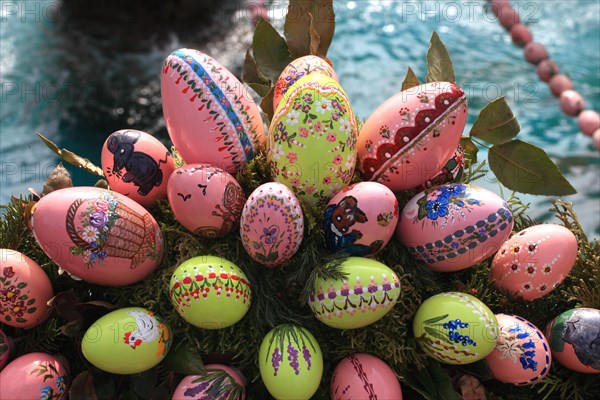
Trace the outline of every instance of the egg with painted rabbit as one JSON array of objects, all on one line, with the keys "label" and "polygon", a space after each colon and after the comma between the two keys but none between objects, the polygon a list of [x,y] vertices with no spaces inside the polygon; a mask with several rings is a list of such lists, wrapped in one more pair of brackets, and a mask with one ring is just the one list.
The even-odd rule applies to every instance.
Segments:
[{"label": "egg with painted rabbit", "polygon": [[62,357],[40,352],[33,352],[21,356],[15,359],[4,368],[0,373],[0,399],[44,399],[61,400],[67,397],[69,377],[68,365]]}]

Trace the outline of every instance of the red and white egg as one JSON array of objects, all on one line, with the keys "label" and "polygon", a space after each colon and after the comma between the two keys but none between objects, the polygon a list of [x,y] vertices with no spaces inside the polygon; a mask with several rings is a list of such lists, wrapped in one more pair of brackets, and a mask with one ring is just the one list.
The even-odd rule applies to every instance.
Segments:
[{"label": "red and white egg", "polygon": [[157,201],[167,197],[167,183],[170,175],[175,169],[175,164],[170,152],[159,140],[144,132],[136,130],[126,129],[114,132],[107,139],[102,147],[101,161],[103,172],[111,189],[128,197],[146,207],[154,205]]},{"label": "red and white egg", "polygon": [[571,231],[563,226],[552,224],[543,224],[529,227],[513,235],[509,240],[504,243],[494,258],[490,270],[490,278],[500,290],[510,295],[529,301],[546,295],[562,282],[571,270],[576,260],[578,252],[577,239]]},{"label": "red and white egg", "polygon": [[193,49],[178,49],[168,56],[162,69],[161,90],[164,118],[171,139],[182,158],[188,163],[208,163],[221,168],[231,173],[241,170],[246,163],[253,158],[258,148],[264,145],[264,125],[258,108],[251,96],[242,83],[229,71],[209,55]]},{"label": "red and white egg", "polygon": [[333,373],[330,388],[330,399],[335,400],[368,399],[387,399],[402,400],[402,393],[400,384],[393,370],[382,360],[374,356],[367,354],[352,354],[341,360],[336,367]]},{"label": "red and white egg", "polygon": [[267,266],[273,266],[278,265],[290,259],[297,251],[302,241],[304,232],[304,219],[301,207],[298,200],[291,190],[281,183],[271,182],[258,186],[249,197],[243,208],[240,224],[240,234],[244,247],[249,255],[256,261]]},{"label": "red and white egg", "polygon": [[[207,373],[206,375],[190,375],[183,378],[176,388],[172,396],[172,400],[201,400],[209,397],[215,400],[228,400],[232,398],[239,400],[243,400],[246,398],[244,389],[246,381],[243,375],[237,368],[219,364],[208,364],[204,366]],[[225,379],[219,380],[223,377],[222,373],[226,373]],[[215,397],[214,393],[223,393]],[[206,393],[212,393],[211,395]]]},{"label": "red and white egg", "polygon": [[415,188],[435,177],[452,155],[459,142],[467,117],[467,101],[464,91],[454,83],[444,82],[433,82],[411,88],[394,95],[377,108],[364,124],[359,135],[357,146],[358,156],[358,167],[366,180],[374,181],[387,185],[393,192]]},{"label": "red and white egg", "polygon": [[66,397],[67,392],[68,374],[68,366],[56,357],[45,353],[34,352],[24,355],[14,360],[3,369],[0,373],[0,399],[47,399],[60,400]]},{"label": "red and white egg", "polygon": [[338,81],[338,77],[330,64],[325,60],[317,56],[311,55],[307,55],[296,59],[287,65],[282,72],[279,77],[274,88],[273,109],[275,110],[283,97],[294,83],[304,76],[314,73],[324,74]]},{"label": "red and white egg", "polygon": [[374,182],[359,182],[344,189],[331,199],[325,211],[323,226],[326,246],[331,250],[337,252],[345,252],[351,255],[362,256],[367,256],[375,254],[384,248],[392,237],[397,224],[399,215],[397,199],[391,190],[381,184]]},{"label": "red and white egg", "polygon": [[177,220],[190,231],[202,237],[217,238],[225,236],[237,227],[246,200],[243,190],[234,177],[222,169],[206,164],[188,164],[176,170],[169,179],[167,191],[170,206]]},{"label": "red and white egg", "polygon": [[396,232],[399,241],[407,247],[410,254],[434,271],[451,272],[469,268],[495,253],[502,245],[511,233],[514,222],[513,217],[506,202],[496,194],[477,186],[456,183],[438,186],[419,193],[408,202],[402,211]]},{"label": "red and white egg", "polygon": [[493,378],[499,381],[520,386],[530,385],[538,382],[546,376],[550,370],[552,359],[549,343],[546,338],[536,326],[519,316],[508,314],[495,314],[499,325],[499,335],[495,348],[485,359]]},{"label": "red and white egg", "polygon": [[[43,269],[34,261],[25,255],[17,251],[9,249],[0,249],[0,322],[13,327],[30,329],[45,321],[50,314],[51,310],[47,303],[54,295],[50,280]],[[0,360],[3,358],[0,347]]]}]

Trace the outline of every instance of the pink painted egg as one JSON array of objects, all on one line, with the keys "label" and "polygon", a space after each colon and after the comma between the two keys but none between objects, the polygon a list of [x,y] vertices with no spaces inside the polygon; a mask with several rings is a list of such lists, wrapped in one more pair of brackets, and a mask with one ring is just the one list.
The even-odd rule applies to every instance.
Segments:
[{"label": "pink painted egg", "polygon": [[538,65],[542,61],[548,58],[548,53],[544,46],[539,43],[533,42],[529,42],[524,49],[524,56],[526,61],[534,65]]},{"label": "pink painted egg", "polygon": [[543,379],[549,372],[552,359],[548,342],[546,338],[538,328],[522,317],[510,314],[495,314],[499,325],[499,335],[494,349],[485,359],[493,378],[499,381],[520,386],[530,385]]},{"label": "pink painted egg", "polygon": [[565,91],[573,89],[573,85],[571,79],[565,75],[560,73],[553,76],[549,81],[550,89],[554,96],[559,97]]},{"label": "pink painted egg", "polygon": [[549,59],[545,59],[540,62],[537,67],[537,73],[539,78],[544,82],[548,83],[552,77],[560,73],[560,70],[557,64]]},{"label": "pink painted egg", "polygon": [[235,178],[222,169],[206,164],[188,164],[176,170],[169,180],[167,189],[170,206],[177,220],[187,229],[202,237],[215,238],[223,237],[236,228],[239,222],[243,207],[246,200],[243,190]]},{"label": "pink painted egg", "polygon": [[146,207],[154,205],[158,200],[166,198],[168,178],[175,169],[175,163],[169,151],[159,140],[144,132],[135,130],[126,129],[114,132],[106,140],[103,147],[101,157],[102,169],[111,189],[128,197]]},{"label": "pink painted egg", "polygon": [[244,247],[249,255],[256,261],[267,266],[274,266],[289,260],[297,251],[303,239],[304,227],[304,220],[302,210],[298,200],[291,190],[281,183],[270,182],[260,186],[251,194],[243,208],[240,224],[240,234]]},{"label": "pink painted egg", "polygon": [[592,136],[594,132],[600,128],[600,114],[593,110],[583,110],[579,115],[578,120],[578,124],[581,132],[588,136]]},{"label": "pink painted egg", "polygon": [[459,144],[455,150],[453,156],[446,162],[441,170],[434,177],[418,187],[416,189],[422,191],[431,187],[443,184],[460,179],[464,171],[465,161],[464,150]]},{"label": "pink painted egg", "polygon": [[571,270],[577,258],[578,248],[576,237],[570,230],[562,226],[553,224],[543,224],[527,228],[513,235],[509,240],[504,243],[494,258],[490,270],[490,278],[501,291],[528,301],[539,298],[546,295],[562,282]]},{"label": "pink painted egg", "polygon": [[518,24],[513,25],[510,31],[512,40],[517,45],[522,47],[526,45],[532,41],[532,34],[528,27],[520,23],[516,23]]},{"label": "pink painted egg", "polygon": [[2,329],[0,329],[0,372],[4,368],[7,363],[10,357],[11,349],[11,343],[10,338],[6,335]]},{"label": "pink painted egg", "polygon": [[[190,375],[183,378],[176,388],[171,400],[202,400],[208,398],[216,400],[245,400],[245,379],[241,373],[237,368],[219,364],[209,364],[204,366],[207,372],[207,375]],[[208,395],[208,393],[222,392],[222,395]]]},{"label": "pink painted egg", "polygon": [[314,73],[323,74],[332,78],[338,82],[338,78],[335,72],[329,63],[320,57],[312,55],[308,55],[296,59],[286,66],[280,75],[277,81],[274,90],[273,107],[274,111],[285,94],[292,85],[302,77]]},{"label": "pink painted egg", "polygon": [[385,362],[378,358],[368,354],[353,354],[340,361],[334,370],[330,387],[330,399],[335,400],[368,399],[387,399],[402,400],[402,393],[400,384],[394,372]]},{"label": "pink painted egg", "polygon": [[156,221],[148,211],[136,202],[113,191],[91,187],[74,187],[55,191],[45,196],[37,203],[32,220],[34,236],[43,250],[57,265],[70,274],[87,282],[107,286],[125,286],[141,281],[156,269],[161,263],[163,254],[163,241],[160,229]]},{"label": "pink painted egg", "polygon": [[50,314],[51,310],[47,303],[54,295],[51,283],[44,270],[34,261],[25,255],[17,251],[9,249],[0,249],[0,322],[18,328],[32,328],[44,322]]},{"label": "pink painted egg", "polygon": [[587,374],[600,374],[600,346],[598,346],[598,339],[600,332],[600,310],[589,308],[574,308],[562,313],[549,323],[546,329],[546,336],[549,342],[553,358],[565,367],[574,371]]},{"label": "pink painted egg", "polygon": [[164,118],[170,136],[178,152],[187,163],[208,163],[232,173],[241,170],[247,161],[253,158],[258,147],[264,146],[264,127],[258,107],[242,83],[229,71],[211,57],[199,51],[191,49],[179,49],[170,54],[165,61],[162,71],[161,90]]},{"label": "pink painted egg", "polygon": [[448,184],[425,190],[412,198],[403,209],[396,232],[400,242],[406,246],[411,255],[434,271],[451,272],[468,268],[494,254],[509,236],[513,226],[513,218],[506,202],[496,194],[477,186],[462,184]]},{"label": "pink painted egg", "polygon": [[325,211],[323,226],[326,246],[333,252],[344,252],[351,255],[364,256],[375,254],[385,247],[393,235],[399,216],[397,199],[391,190],[381,184],[374,182],[359,182],[344,189],[331,199]]},{"label": "pink painted egg", "polygon": [[364,124],[359,136],[357,145],[358,155],[358,167],[366,180],[375,181],[387,185],[393,192],[414,188],[436,176],[446,161],[450,159],[459,142],[467,117],[467,99],[462,89],[453,83],[443,82],[434,82],[421,85],[401,92],[390,98],[377,108]]},{"label": "pink painted egg", "polygon": [[67,393],[68,377],[68,367],[60,360],[57,357],[44,353],[35,352],[24,355],[14,360],[3,369],[0,373],[0,399],[46,399],[59,400],[64,399]]},{"label": "pink painted egg", "polygon": [[560,106],[563,112],[567,115],[572,116],[576,116],[584,109],[586,105],[585,101],[581,95],[577,92],[573,90],[567,90],[562,92],[559,98]]}]

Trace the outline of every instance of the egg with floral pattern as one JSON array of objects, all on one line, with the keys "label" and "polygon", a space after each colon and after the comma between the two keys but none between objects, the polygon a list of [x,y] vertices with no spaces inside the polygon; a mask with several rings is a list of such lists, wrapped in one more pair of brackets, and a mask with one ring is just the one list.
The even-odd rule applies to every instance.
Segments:
[{"label": "egg with floral pattern", "polygon": [[175,217],[185,228],[199,236],[209,238],[218,238],[223,237],[237,228],[244,204],[246,199],[242,188],[232,175],[221,169],[207,164],[189,164],[181,167],[174,172],[169,180],[167,190],[170,207]]},{"label": "egg with floral pattern", "polygon": [[159,140],[144,132],[131,129],[125,129],[114,132],[108,137],[103,146],[101,156],[102,170],[111,189],[128,197],[146,207],[154,205],[159,200],[167,197],[167,183],[170,175],[175,169],[175,164],[170,152]]},{"label": "egg with floral pattern", "polygon": [[255,156],[257,150],[264,145],[264,125],[258,108],[251,96],[242,83],[229,71],[209,55],[193,49],[178,49],[169,55],[164,63],[161,78],[161,87],[162,105],[166,127],[177,150],[186,163],[208,163],[231,173],[242,170],[245,164]]},{"label": "egg with floral pattern", "polygon": [[484,359],[493,377],[499,381],[520,386],[530,385],[539,382],[547,375],[550,370],[552,359],[547,339],[537,327],[522,317],[509,314],[495,314],[499,325],[499,335],[495,349]]},{"label": "egg with floral pattern", "polygon": [[335,400],[374,399],[387,399],[402,400],[403,397],[400,384],[393,370],[382,360],[369,354],[351,354],[340,361],[334,370],[330,386],[330,399]]},{"label": "egg with floral pattern", "polygon": [[0,249],[0,322],[14,327],[27,329],[35,327],[45,321],[50,314],[51,310],[47,303],[54,295],[52,285],[44,270],[34,261],[25,255],[17,251],[9,249]]},{"label": "egg with floral pattern", "polygon": [[393,235],[398,221],[398,202],[393,192],[385,186],[375,182],[359,182],[345,188],[330,200],[324,214],[323,227],[326,245],[331,251],[342,252],[358,256],[367,256],[376,254],[386,246]]},{"label": "egg with floral pattern", "polygon": [[451,272],[469,268],[494,254],[506,240],[510,234],[514,223],[512,215],[506,202],[496,194],[477,186],[457,183],[433,187],[415,195],[404,207],[396,231],[399,240],[413,257],[434,271]]},{"label": "egg with floral pattern", "polygon": [[279,104],[282,98],[293,84],[303,77],[312,73],[322,74],[330,77],[337,81],[338,81],[338,77],[330,64],[325,60],[320,57],[313,55],[307,55],[296,59],[287,65],[282,72],[279,77],[274,88],[273,109],[275,110]]},{"label": "egg with floral pattern", "polygon": [[299,198],[312,204],[326,201],[349,184],[354,172],[356,157],[356,149],[357,131],[355,119],[349,100],[341,87],[334,79],[325,75],[315,73],[303,77],[291,86],[278,106],[271,123],[267,140],[267,157],[273,179],[291,188]]},{"label": "egg with floral pattern", "polygon": [[291,190],[281,183],[270,182],[257,187],[249,197],[242,212],[240,227],[240,235],[246,252],[256,261],[267,266],[273,266],[278,265],[290,259],[297,251],[302,241],[304,226],[304,220],[302,210],[298,200]]},{"label": "egg with floral pattern", "polygon": [[2,329],[0,329],[0,372],[8,362],[10,357],[11,349],[11,345],[10,338],[6,335]]},{"label": "egg with floral pattern", "polygon": [[319,276],[315,281],[314,290],[309,299],[309,305],[316,318],[330,327],[340,329],[354,329],[367,326],[379,320],[392,310],[400,295],[400,282],[398,276],[387,266],[375,260],[362,257],[348,257],[337,268],[347,276],[342,279],[326,279]]},{"label": "egg with floral pattern", "polygon": [[169,284],[169,296],[173,305],[181,316],[189,323],[202,329],[220,329],[228,327],[236,323],[243,318],[250,308],[251,296],[251,288],[247,277],[241,269],[233,263],[223,258],[205,255],[191,258],[185,261],[175,269]]},{"label": "egg with floral pattern", "polygon": [[129,307],[113,311],[103,316],[87,329],[81,343],[82,353],[86,360],[101,370],[115,374],[134,374],[146,371],[152,368],[162,361],[169,351],[172,341],[172,335],[169,328],[158,315],[149,310],[138,307]]},{"label": "egg with floral pattern", "polygon": [[61,400],[65,398],[67,394],[67,387],[69,379],[68,365],[60,359],[52,355],[38,352],[29,353],[17,358],[7,365],[0,373],[0,399],[44,399]]},{"label": "egg with floral pattern", "polygon": [[515,234],[507,241],[503,245],[493,259],[490,271],[490,278],[500,290],[511,296],[518,297],[529,301],[546,295],[559,285],[570,272],[577,258],[578,250],[577,240],[574,234],[568,229],[562,226],[554,224],[542,224],[529,227]]},{"label": "egg with floral pattern", "polygon": [[245,379],[241,373],[237,368],[219,364],[208,364],[203,366],[207,373],[203,375],[190,375],[185,377],[177,386],[171,400],[206,400],[207,398],[215,400],[243,400],[246,398],[245,393]]},{"label": "egg with floral pattern", "polygon": [[451,157],[460,140],[467,119],[467,101],[464,91],[454,83],[444,82],[431,82],[405,90],[388,99],[375,110],[362,127],[357,145],[358,155],[358,167],[366,180],[379,182],[387,186],[394,192],[414,188],[433,178]]},{"label": "egg with floral pattern", "polygon": [[163,244],[161,231],[156,221],[146,209],[134,201],[113,191],[92,187],[73,187],[54,191],[41,198],[35,207],[32,222],[34,235],[44,252],[60,267],[76,277],[90,283],[108,286],[124,286],[138,282],[146,277],[159,266],[163,255]]},{"label": "egg with floral pattern", "polygon": [[414,335],[420,347],[431,357],[443,363],[461,365],[472,363],[481,360],[490,354],[493,350],[499,337],[499,329],[498,322],[494,314],[482,301],[471,295],[460,292],[444,292],[433,296],[425,300],[418,309],[414,317],[413,328]]},{"label": "egg with floral pattern", "polygon": [[320,384],[323,372],[323,356],[320,348],[314,336],[306,329],[300,326],[292,324],[280,325],[268,332],[261,344],[258,357],[260,373],[263,382],[271,395],[278,400],[308,400],[314,395]]},{"label": "egg with floral pattern", "polygon": [[589,374],[600,374],[600,347],[598,344],[600,340],[600,310],[591,308],[575,308],[563,312],[550,322],[546,328],[546,336],[549,342],[553,358],[566,368],[580,373]]}]

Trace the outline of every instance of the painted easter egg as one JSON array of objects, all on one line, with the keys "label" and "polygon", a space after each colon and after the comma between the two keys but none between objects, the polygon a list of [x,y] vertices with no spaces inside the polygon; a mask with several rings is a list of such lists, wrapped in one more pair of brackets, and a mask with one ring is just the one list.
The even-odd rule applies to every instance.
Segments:
[{"label": "painted easter egg", "polygon": [[200,236],[208,238],[218,238],[223,237],[237,228],[244,204],[246,200],[243,190],[235,178],[222,169],[206,164],[188,164],[176,170],[169,179],[167,191],[170,206],[176,218],[184,227]]},{"label": "painted easter egg", "polygon": [[[207,373],[204,375],[190,375],[185,377],[177,386],[171,400],[203,400],[208,398],[216,400],[245,400],[245,380],[240,371],[235,368],[219,364],[209,364],[204,366]],[[214,393],[221,393],[217,395]]]},{"label": "painted easter egg", "polygon": [[26,354],[14,360],[3,369],[0,373],[0,399],[45,399],[60,400],[65,398],[67,392],[68,368],[66,364],[56,357],[45,353],[34,352]]},{"label": "painted easter egg", "polygon": [[546,336],[551,346],[552,357],[565,367],[577,372],[591,374],[600,374],[600,347],[598,343],[600,336],[600,310],[589,308],[575,308],[562,313],[549,323],[546,329]]},{"label": "painted easter egg", "polygon": [[398,222],[398,202],[393,192],[385,186],[375,182],[359,182],[344,189],[333,197],[329,202],[324,214],[323,227],[326,245],[331,251],[342,252],[358,256],[366,256],[375,254],[385,247],[391,238]]},{"label": "painted easter egg", "polygon": [[577,240],[574,234],[568,229],[562,226],[553,224],[543,224],[529,227],[513,235],[509,240],[504,243],[494,258],[490,270],[490,277],[501,291],[513,296],[522,298],[529,301],[546,295],[562,282],[571,270],[576,260],[578,252]]},{"label": "painted easter egg", "polygon": [[428,180],[423,184],[418,186],[416,190],[422,191],[432,187],[458,180],[462,177],[464,170],[465,164],[464,149],[458,144],[451,158],[447,161],[439,172],[432,178]]},{"label": "painted easter egg", "polygon": [[263,340],[259,352],[259,367],[262,380],[271,395],[279,400],[309,400],[319,387],[323,371],[323,357],[320,347],[313,335],[305,328],[291,324],[283,324],[269,331]]},{"label": "painted easter egg", "polygon": [[385,362],[378,358],[368,354],[353,354],[340,361],[334,370],[330,387],[330,399],[335,400],[368,399],[389,399],[402,400],[402,393],[400,384],[394,372]]},{"label": "painted easter egg", "polygon": [[477,186],[462,184],[448,184],[428,189],[415,195],[406,205],[401,214],[396,233],[400,242],[405,245],[411,255],[434,271],[450,272],[469,268],[495,253],[509,236],[514,223],[512,215],[506,202],[496,194]]},{"label": "painted easter egg", "polygon": [[264,145],[264,127],[258,107],[242,83],[229,71],[208,55],[194,49],[179,49],[170,54],[165,61],[162,71],[161,84],[162,104],[166,127],[177,150],[186,163],[207,163],[221,168],[231,173],[241,170],[246,163],[254,157],[256,150]]},{"label": "painted easter egg", "polygon": [[53,289],[50,280],[42,268],[34,261],[20,252],[10,249],[0,249],[0,322],[19,328],[32,328],[44,322],[50,314],[51,310],[47,303],[54,295]]},{"label": "painted easter egg", "polygon": [[58,266],[77,277],[91,283],[110,286],[123,286],[138,282],[146,277],[160,265],[163,253],[163,240],[159,226],[150,213],[136,202],[115,192],[103,189],[90,187],[74,187],[54,191],[43,197],[36,205],[32,221],[34,235],[43,250]]},{"label": "painted easter egg", "polygon": [[433,296],[424,301],[418,309],[413,322],[413,332],[420,346],[429,356],[443,363],[460,365],[472,363],[481,360],[491,353],[495,346],[499,336],[499,328],[497,319],[491,310],[481,301],[473,296],[460,292],[445,292]]},{"label": "painted easter egg", "polygon": [[10,338],[6,335],[2,329],[0,329],[0,372],[8,362],[9,358],[10,358],[11,348]]},{"label": "painted easter egg", "polygon": [[106,140],[102,149],[101,160],[103,172],[111,189],[128,197],[146,207],[154,205],[158,200],[166,198],[168,178],[175,169],[175,163],[169,151],[159,140],[144,132],[136,130],[124,129],[112,133]]},{"label": "painted easter egg", "polygon": [[304,221],[302,210],[298,200],[291,190],[281,183],[269,182],[258,187],[249,197],[242,212],[240,227],[240,234],[244,247],[249,255],[256,261],[264,265],[273,266],[280,264],[288,260],[296,253],[303,239]]},{"label": "painted easter egg", "polygon": [[143,372],[156,366],[166,355],[169,351],[172,339],[170,330],[161,319],[151,311],[137,307],[130,307],[113,311],[98,319],[86,332],[83,338],[81,348],[85,358],[96,367],[104,371],[116,374],[133,374]]},{"label": "painted easter egg", "polygon": [[287,92],[292,85],[304,76],[314,73],[322,74],[330,77],[337,81],[339,80],[335,72],[329,63],[320,57],[312,55],[308,55],[296,59],[286,66],[279,77],[274,88],[273,109],[275,110],[279,104],[282,98]]},{"label": "painted easter egg", "polygon": [[521,317],[509,314],[496,314],[499,327],[499,335],[495,349],[484,359],[494,379],[503,382],[521,386],[530,385],[543,379],[549,372],[551,365],[551,356],[549,344],[542,332],[533,324]]},{"label": "painted easter egg", "polygon": [[347,276],[343,279],[325,279],[318,277],[315,282],[314,291],[309,298],[309,305],[317,319],[331,327],[341,329],[351,329],[360,328],[371,324],[379,320],[392,310],[400,295],[400,282],[396,274],[387,266],[375,260],[362,257],[349,257],[340,264],[339,270]]},{"label": "painted easter egg", "polygon": [[435,177],[443,166],[451,157],[460,140],[467,119],[467,99],[462,89],[453,83],[443,82],[433,82],[417,86],[401,92],[388,99],[374,111],[362,127],[357,145],[358,157],[358,167],[366,180],[376,181],[389,187],[393,192],[414,188]]},{"label": "painted easter egg", "polygon": [[311,74],[302,78],[292,85],[282,99],[272,120],[267,141],[267,155],[273,179],[291,188],[298,197],[311,203],[324,202],[349,184],[353,175],[356,159],[356,149],[357,131],[355,119],[349,100],[340,86],[333,78],[320,74]]},{"label": "painted easter egg", "polygon": [[204,329],[221,329],[232,325],[242,319],[249,309],[251,298],[251,289],[247,277],[241,269],[231,262],[222,258],[213,256],[197,256],[186,261],[177,267],[171,278],[169,288],[169,296],[173,305],[181,316],[189,323]]}]

